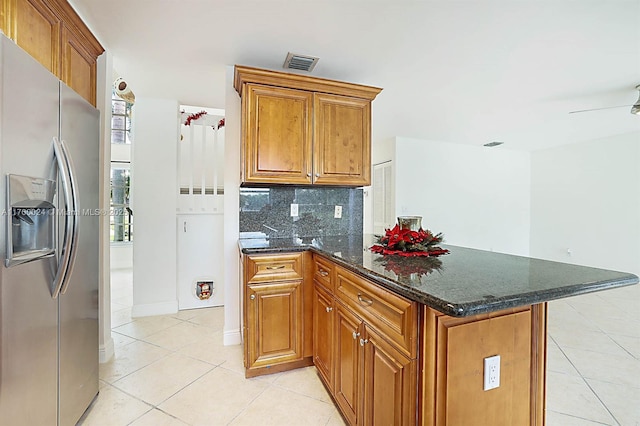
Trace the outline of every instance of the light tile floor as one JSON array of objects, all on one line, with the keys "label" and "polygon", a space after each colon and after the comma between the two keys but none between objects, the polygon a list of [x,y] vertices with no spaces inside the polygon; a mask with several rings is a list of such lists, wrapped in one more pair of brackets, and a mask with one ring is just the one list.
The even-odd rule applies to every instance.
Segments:
[{"label": "light tile floor", "polygon": [[[131,319],[131,270],[114,270],[112,274],[112,322],[116,357],[100,367],[100,393],[81,421],[80,425],[131,426],[216,425],[345,425],[312,367],[251,379],[244,379],[241,346],[222,346],[223,307],[183,311],[173,315]],[[594,425],[640,426],[640,285],[550,302],[549,329],[547,405],[547,426]]]}]

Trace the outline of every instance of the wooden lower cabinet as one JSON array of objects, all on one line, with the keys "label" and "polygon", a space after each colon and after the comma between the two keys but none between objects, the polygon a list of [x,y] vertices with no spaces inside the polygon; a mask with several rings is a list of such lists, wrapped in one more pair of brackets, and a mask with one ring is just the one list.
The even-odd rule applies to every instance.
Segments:
[{"label": "wooden lower cabinet", "polygon": [[288,370],[313,364],[312,323],[313,285],[306,277],[310,274],[309,253],[289,253],[242,256],[242,275],[244,283],[243,300],[243,330],[245,377],[251,377]]},{"label": "wooden lower cabinet", "polygon": [[346,420],[352,425],[363,423],[359,418],[360,406],[359,408],[362,393],[361,378],[361,354],[359,348],[359,339],[362,332],[361,328],[362,320],[339,303],[336,303],[335,334],[333,345],[335,356],[335,369],[334,398]]},{"label": "wooden lower cabinet", "polygon": [[[471,425],[504,426],[521,425],[544,426],[546,343],[546,303],[470,317],[455,318],[444,315],[428,307],[424,307],[423,328],[424,332],[421,424],[431,426],[462,426]],[[487,391],[483,390],[483,359],[495,355],[501,355],[500,387]]]},{"label": "wooden lower cabinet", "polygon": [[417,414],[416,409],[417,397],[417,360],[408,358],[394,345],[350,310],[338,302],[336,303],[335,372],[334,397],[344,416],[351,425],[416,425]]},{"label": "wooden lower cabinet", "polygon": [[363,377],[364,381],[362,420],[362,425],[411,425],[416,424],[417,418],[416,406],[417,382],[417,360],[411,360],[390,344],[376,331],[365,325],[365,331],[363,337],[364,363],[363,367],[364,371]]},{"label": "wooden lower cabinet", "polygon": [[302,358],[303,343],[302,338],[302,281],[251,285],[247,287],[248,306],[247,313],[247,328],[249,335],[257,337],[247,339],[247,357],[249,368],[262,367],[284,362],[294,361]]},{"label": "wooden lower cabinet", "polygon": [[[320,376],[348,425],[499,426],[545,426],[546,303],[467,317],[450,317],[424,305],[418,305],[386,290],[369,280],[315,255],[311,258],[300,253],[252,256],[243,261],[245,285],[244,300],[245,363],[247,377],[315,364]],[[500,387],[487,391],[483,389],[484,358],[501,355]]]},{"label": "wooden lower cabinet", "polygon": [[320,376],[329,390],[333,391],[333,378],[334,366],[333,345],[335,309],[335,304],[332,298],[324,288],[319,284],[315,283],[315,287],[313,303],[313,360]]}]

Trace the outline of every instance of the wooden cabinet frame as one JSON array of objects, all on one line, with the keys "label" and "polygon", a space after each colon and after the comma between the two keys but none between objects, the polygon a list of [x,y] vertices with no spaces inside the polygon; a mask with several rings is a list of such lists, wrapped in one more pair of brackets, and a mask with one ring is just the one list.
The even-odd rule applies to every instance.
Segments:
[{"label": "wooden cabinet frame", "polygon": [[306,185],[311,184],[341,186],[367,186],[371,181],[371,102],[382,89],[295,74],[265,70],[235,65],[234,87],[242,99],[242,116],[241,181],[243,185],[260,184],[289,184]]},{"label": "wooden cabinet frame", "polygon": [[[543,426],[545,422],[546,319],[547,303],[469,317],[453,318],[425,306],[422,319],[423,343],[421,398],[420,425],[428,426],[459,425],[474,419],[472,423],[480,425],[496,425],[527,424],[531,426]],[[501,387],[490,391],[482,391],[482,357],[502,354]],[[448,365],[454,352],[459,360],[464,359],[465,371],[460,370],[460,361],[455,365]],[[452,406],[457,400],[464,399],[463,405]],[[505,404],[505,391],[509,400],[513,398],[510,404]],[[482,421],[477,420],[479,410],[483,413]],[[469,374],[477,370],[478,375]]]},{"label": "wooden cabinet frame", "polygon": [[[524,424],[531,426],[545,426],[546,331],[547,303],[521,307],[468,317],[451,317],[426,306],[408,301],[409,306],[397,300],[398,296],[360,275],[334,263],[328,258],[315,254],[302,266],[291,259],[292,254],[262,255],[262,260],[290,266],[279,269],[281,276],[289,276],[288,281],[276,283],[279,274],[256,273],[267,270],[253,264],[245,274],[245,280],[272,282],[253,282],[247,287],[252,291],[258,287],[284,289],[301,288],[298,272],[304,271],[303,282],[312,283],[313,293],[306,292],[302,317],[298,314],[289,316],[303,323],[303,336],[313,335],[311,357],[293,358],[280,364],[273,364],[266,373],[264,368],[248,371],[247,376],[286,370],[315,363],[319,374],[345,419],[351,425],[390,424],[436,426],[478,425],[505,426]],[[482,390],[483,358],[501,354],[501,387],[487,391]],[[358,305],[359,296],[368,303]]]},{"label": "wooden cabinet frame", "polygon": [[93,105],[96,106],[97,58],[105,50],[66,0],[3,0],[0,6],[0,29],[39,62]]},{"label": "wooden cabinet frame", "polygon": [[245,377],[251,377],[283,371],[313,364],[312,321],[313,288],[310,279],[310,265],[308,252],[289,253],[243,256],[242,261],[243,303],[243,329]]}]

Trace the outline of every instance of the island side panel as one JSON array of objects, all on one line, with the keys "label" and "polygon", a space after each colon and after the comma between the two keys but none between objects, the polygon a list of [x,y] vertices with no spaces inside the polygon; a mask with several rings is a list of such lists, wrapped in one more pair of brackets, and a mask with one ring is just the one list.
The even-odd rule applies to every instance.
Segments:
[{"label": "island side panel", "polygon": [[[477,425],[506,426],[516,424],[544,425],[544,392],[546,349],[546,303],[469,317],[453,318],[425,306],[423,320],[422,380],[420,392],[421,406],[421,424],[430,426]],[[501,355],[500,388],[483,391],[483,359],[494,355]]]}]

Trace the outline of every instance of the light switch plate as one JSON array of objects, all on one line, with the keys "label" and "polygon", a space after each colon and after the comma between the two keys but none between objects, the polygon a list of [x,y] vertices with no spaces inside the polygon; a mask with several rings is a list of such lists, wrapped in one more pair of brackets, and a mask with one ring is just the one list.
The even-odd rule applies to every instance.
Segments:
[{"label": "light switch plate", "polygon": [[291,217],[297,217],[298,215],[298,204],[291,204],[290,207],[290,213]]}]

